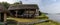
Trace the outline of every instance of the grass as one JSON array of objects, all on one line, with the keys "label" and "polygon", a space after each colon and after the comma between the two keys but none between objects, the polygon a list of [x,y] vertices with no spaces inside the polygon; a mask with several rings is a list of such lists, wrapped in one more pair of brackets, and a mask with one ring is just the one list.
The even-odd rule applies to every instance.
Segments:
[{"label": "grass", "polygon": [[55,23],[49,22],[43,22],[45,23],[34,24],[37,25],[57,25]]},{"label": "grass", "polygon": [[14,20],[18,22],[36,22],[37,21],[41,19],[29,19],[17,18],[6,18],[9,20]]},{"label": "grass", "polygon": [[[48,21],[50,22],[45,22],[34,24],[32,25],[60,25],[60,23],[59,23],[52,21]],[[13,24],[8,24],[11,25],[15,25]]]},{"label": "grass", "polygon": [[0,24],[1,25],[2,25],[4,24]]},{"label": "grass", "polygon": [[50,21],[48,22],[44,22],[36,24],[33,25],[60,25],[60,23],[54,22],[55,21]]},{"label": "grass", "polygon": [[14,24],[7,24],[10,25],[16,25]]},{"label": "grass", "polygon": [[48,17],[44,14],[39,15],[41,16],[34,17],[37,19],[48,19]]},{"label": "grass", "polygon": [[[10,18],[10,19],[20,22],[30,22],[35,21],[41,19],[48,19],[48,17],[44,14],[41,15],[34,18],[37,18],[35,19],[28,19],[16,18]],[[46,22],[45,22],[34,24],[32,25],[60,25],[60,23],[55,22],[51,20],[52,21]],[[9,18],[8,17],[8,19],[9,19]]]}]

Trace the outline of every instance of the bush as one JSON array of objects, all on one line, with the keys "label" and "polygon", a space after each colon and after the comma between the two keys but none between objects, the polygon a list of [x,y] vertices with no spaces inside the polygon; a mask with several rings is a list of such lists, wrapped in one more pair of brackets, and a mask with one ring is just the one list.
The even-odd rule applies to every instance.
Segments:
[{"label": "bush", "polygon": [[41,16],[34,17],[37,19],[48,19],[48,17],[44,14],[39,15]]}]

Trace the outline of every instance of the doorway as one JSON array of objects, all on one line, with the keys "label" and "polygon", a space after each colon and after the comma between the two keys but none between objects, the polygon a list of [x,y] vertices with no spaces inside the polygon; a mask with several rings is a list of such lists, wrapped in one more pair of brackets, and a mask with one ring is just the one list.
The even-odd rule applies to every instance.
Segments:
[{"label": "doorway", "polygon": [[3,22],[4,20],[4,13],[0,13],[0,22]]}]

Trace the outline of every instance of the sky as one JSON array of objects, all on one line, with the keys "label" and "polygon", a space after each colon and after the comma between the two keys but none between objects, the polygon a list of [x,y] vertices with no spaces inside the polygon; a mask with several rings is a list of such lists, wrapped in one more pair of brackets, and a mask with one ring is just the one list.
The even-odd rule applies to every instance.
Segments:
[{"label": "sky", "polygon": [[60,0],[42,0],[40,4],[40,10],[45,13],[60,13]]},{"label": "sky", "polygon": [[13,2],[18,2],[20,0],[0,0],[0,2],[7,2],[11,4],[15,3]]},{"label": "sky", "polygon": [[40,0],[0,0],[0,2],[7,2],[11,4],[14,4],[12,3],[22,1],[24,5],[25,4],[27,3],[28,4],[32,4],[36,3],[34,4],[39,3]]},{"label": "sky", "polygon": [[39,10],[42,12],[47,13],[60,13],[60,0],[0,0],[0,2],[4,2],[2,1],[7,2],[11,4],[13,4],[15,2],[17,2],[22,1],[24,5],[25,4],[37,4],[39,6]]}]

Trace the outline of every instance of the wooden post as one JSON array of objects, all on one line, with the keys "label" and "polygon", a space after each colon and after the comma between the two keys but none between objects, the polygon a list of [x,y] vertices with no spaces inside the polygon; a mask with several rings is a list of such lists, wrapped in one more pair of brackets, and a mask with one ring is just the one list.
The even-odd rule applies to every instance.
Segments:
[{"label": "wooden post", "polygon": [[0,14],[0,22],[1,20],[1,12]]},{"label": "wooden post", "polygon": [[39,12],[37,8],[36,11],[36,16],[39,16]]},{"label": "wooden post", "polygon": [[[25,8],[24,15],[23,14],[24,18],[27,13],[26,12],[27,10]],[[27,17],[28,17],[28,16],[27,15]]]},{"label": "wooden post", "polygon": [[17,18],[17,14],[18,12],[16,9],[16,13],[15,15]]},{"label": "wooden post", "polygon": [[30,14],[30,9],[28,9],[28,19],[30,16],[29,17]]},{"label": "wooden post", "polygon": [[7,15],[8,14],[4,13],[4,25],[6,25],[6,21]]}]

